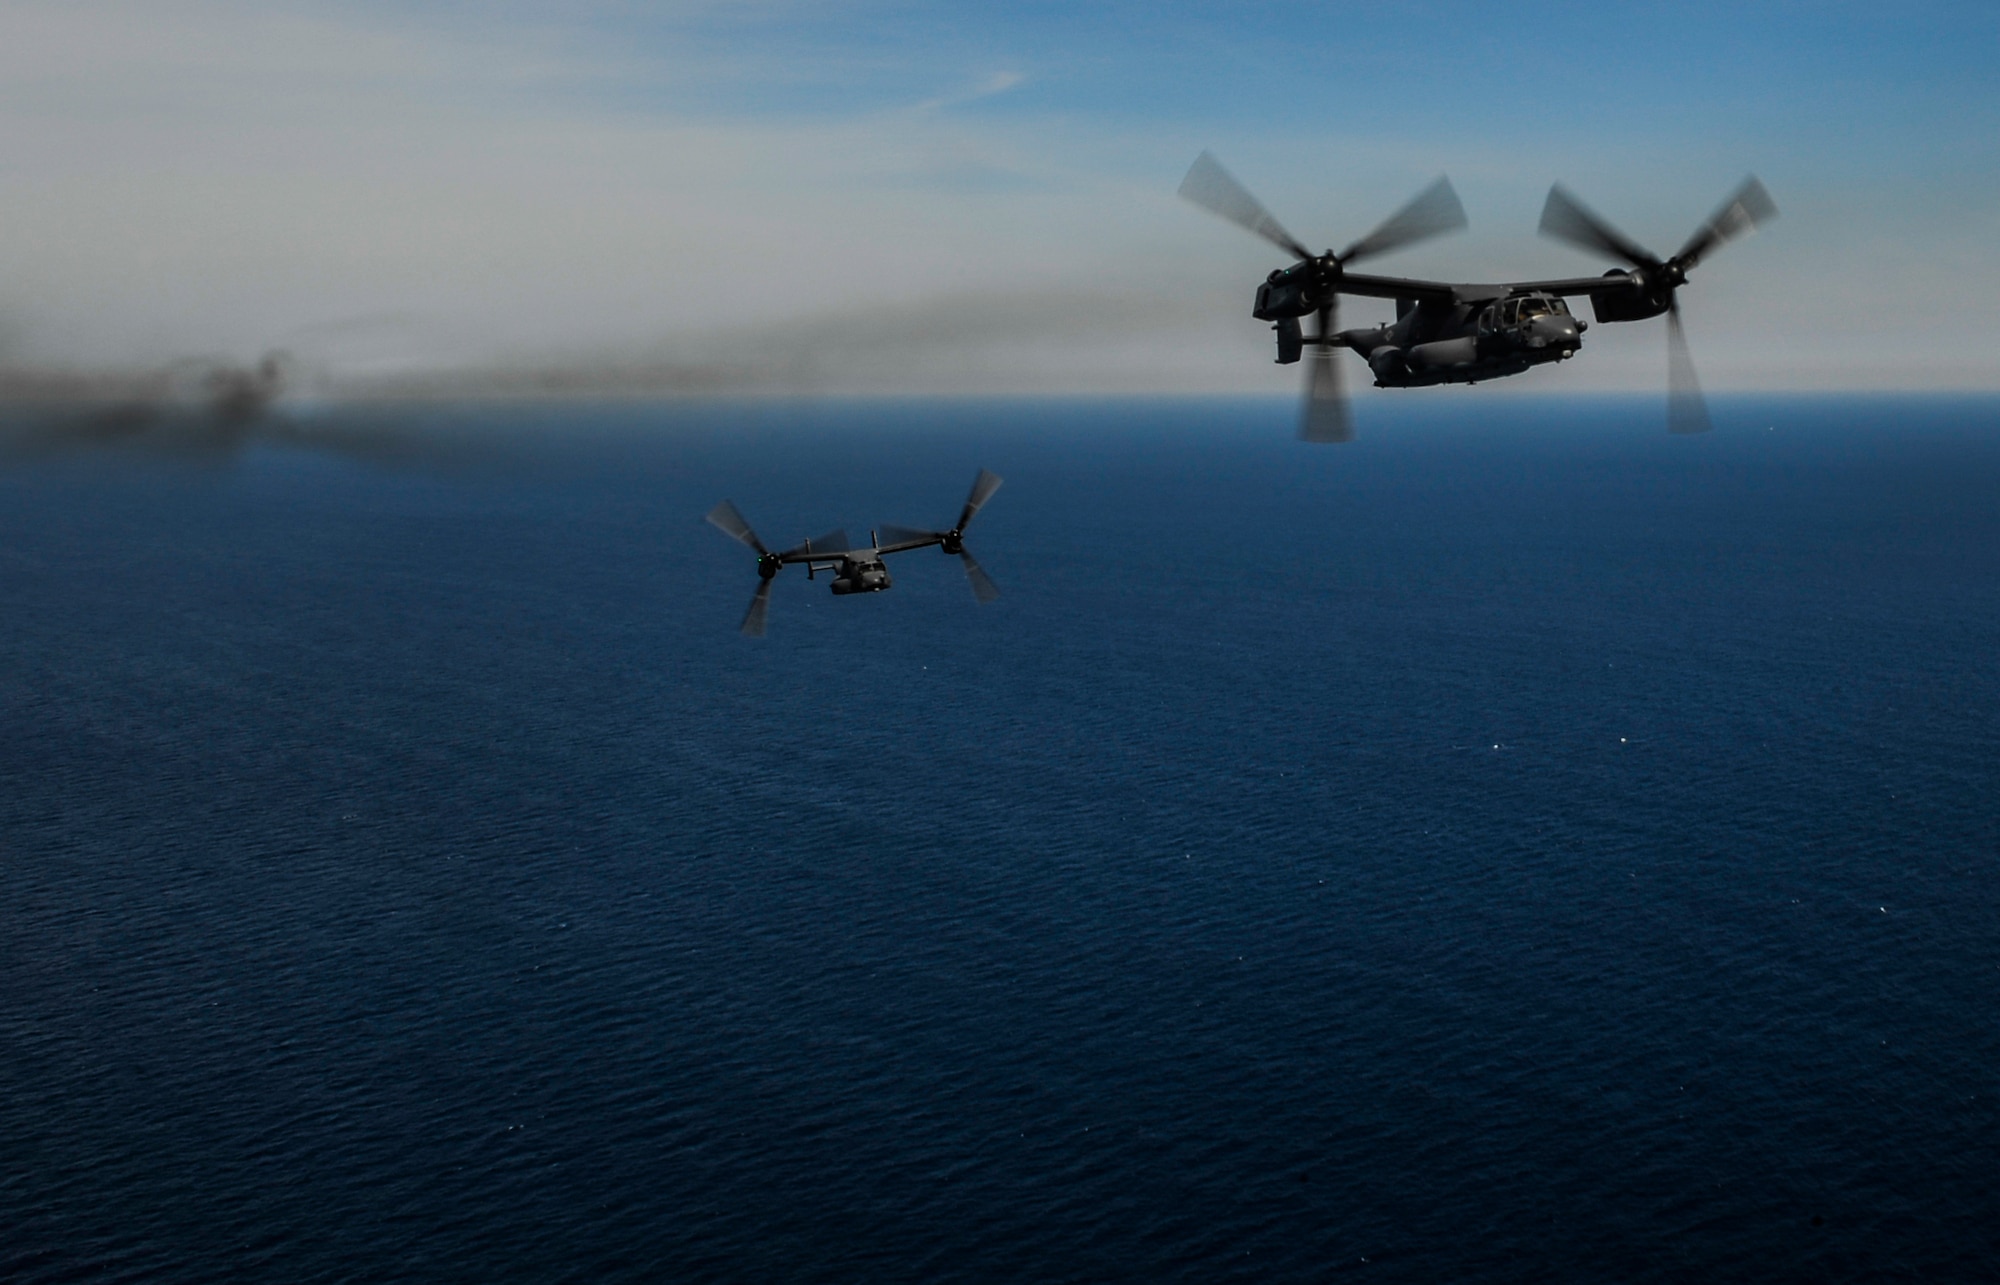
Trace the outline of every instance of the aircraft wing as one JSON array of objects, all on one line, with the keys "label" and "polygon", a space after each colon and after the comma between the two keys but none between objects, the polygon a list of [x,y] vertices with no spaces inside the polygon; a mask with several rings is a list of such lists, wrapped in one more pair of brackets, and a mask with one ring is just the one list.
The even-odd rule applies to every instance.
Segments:
[{"label": "aircraft wing", "polygon": [[783,564],[816,563],[823,562],[834,563],[839,561],[841,556],[850,551],[850,545],[844,529],[837,529],[777,555]]},{"label": "aircraft wing", "polygon": [[1358,296],[1395,299],[1408,298],[1428,302],[1450,303],[1456,299],[1456,291],[1462,287],[1446,282],[1386,277],[1352,273],[1343,273],[1336,288],[1339,293]]},{"label": "aircraft wing", "polygon": [[1620,272],[1598,276],[1525,281],[1493,284],[1455,283],[1344,273],[1336,287],[1339,293],[1364,297],[1413,299],[1424,302],[1476,304],[1521,293],[1536,292],[1563,296],[1582,295],[1632,284],[1632,274]]},{"label": "aircraft wing", "polygon": [[[1496,298],[1514,294],[1531,292],[1562,296],[1582,295],[1629,286],[1634,283],[1634,275],[1626,272],[1615,272],[1596,276],[1525,281],[1490,287],[1478,286],[1460,288],[1464,290],[1492,291],[1477,298]],[[1469,301],[1475,296],[1461,295]]]},{"label": "aircraft wing", "polygon": [[894,526],[883,526],[879,532],[879,541],[876,550],[879,554],[886,555],[941,544],[944,537],[943,532],[922,531]]}]

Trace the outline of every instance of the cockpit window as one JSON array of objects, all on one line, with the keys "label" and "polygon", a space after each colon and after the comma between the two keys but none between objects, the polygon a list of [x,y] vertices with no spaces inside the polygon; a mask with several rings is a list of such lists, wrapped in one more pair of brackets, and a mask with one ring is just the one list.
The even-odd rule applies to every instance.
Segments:
[{"label": "cockpit window", "polygon": [[1540,316],[1548,315],[1551,311],[1548,299],[1541,297],[1531,297],[1520,301],[1519,319],[1524,322]]}]

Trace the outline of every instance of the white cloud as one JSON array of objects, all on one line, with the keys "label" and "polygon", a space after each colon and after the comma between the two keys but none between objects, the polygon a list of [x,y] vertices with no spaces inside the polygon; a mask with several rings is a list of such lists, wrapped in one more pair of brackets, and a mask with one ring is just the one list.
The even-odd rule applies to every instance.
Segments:
[{"label": "white cloud", "polygon": [[[387,313],[425,319],[411,363],[646,349],[673,333],[1064,282],[1087,289],[1120,273],[1066,229],[1103,199],[998,135],[915,110],[862,120],[772,124],[679,120],[566,94],[576,82],[633,74],[615,52],[525,48],[488,37],[468,48],[423,32],[342,24],[323,16],[208,3],[93,8],[30,4],[9,9],[0,41],[0,161],[10,186],[9,239],[0,248],[1,309],[15,320],[21,358],[91,362],[156,359],[216,349],[244,352],[347,317]],[[1000,93],[1021,80],[1013,72],[984,79],[973,93]]]}]

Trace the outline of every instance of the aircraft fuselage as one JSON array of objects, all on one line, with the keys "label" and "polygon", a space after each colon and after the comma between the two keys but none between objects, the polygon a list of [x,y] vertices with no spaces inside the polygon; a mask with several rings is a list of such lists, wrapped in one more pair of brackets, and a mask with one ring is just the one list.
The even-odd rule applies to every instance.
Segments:
[{"label": "aircraft fuselage", "polygon": [[1561,296],[1528,294],[1478,303],[1455,301],[1411,301],[1394,322],[1382,326],[1338,332],[1337,342],[1356,351],[1368,362],[1378,387],[1413,387],[1449,383],[1469,383],[1521,373],[1535,366],[1565,360],[1579,353],[1585,323],[1571,314]]}]

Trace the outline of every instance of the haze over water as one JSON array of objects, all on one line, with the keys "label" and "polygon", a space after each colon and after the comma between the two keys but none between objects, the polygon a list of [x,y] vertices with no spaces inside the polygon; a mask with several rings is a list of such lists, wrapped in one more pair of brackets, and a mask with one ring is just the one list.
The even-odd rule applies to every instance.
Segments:
[{"label": "haze over water", "polygon": [[[112,455],[44,459],[0,478],[0,1276],[10,1280],[1319,1279],[1339,1271],[1405,1281],[1980,1278],[1997,1266],[2000,986],[2000,406],[1989,400],[1718,399],[1714,434],[1669,439],[1656,400],[1513,401],[1473,395],[1368,403],[1352,447],[1294,443],[1290,401],[761,404],[443,414],[440,441],[498,431],[504,452],[399,466],[257,449],[234,463]],[[946,523],[980,465],[1007,478],[967,537],[1004,596],[979,607],[954,562],[927,550],[892,561],[893,592],[838,601],[791,570],[775,586],[767,639],[736,636],[754,566],[700,516],[726,495],[775,547],[838,525]]]}]

